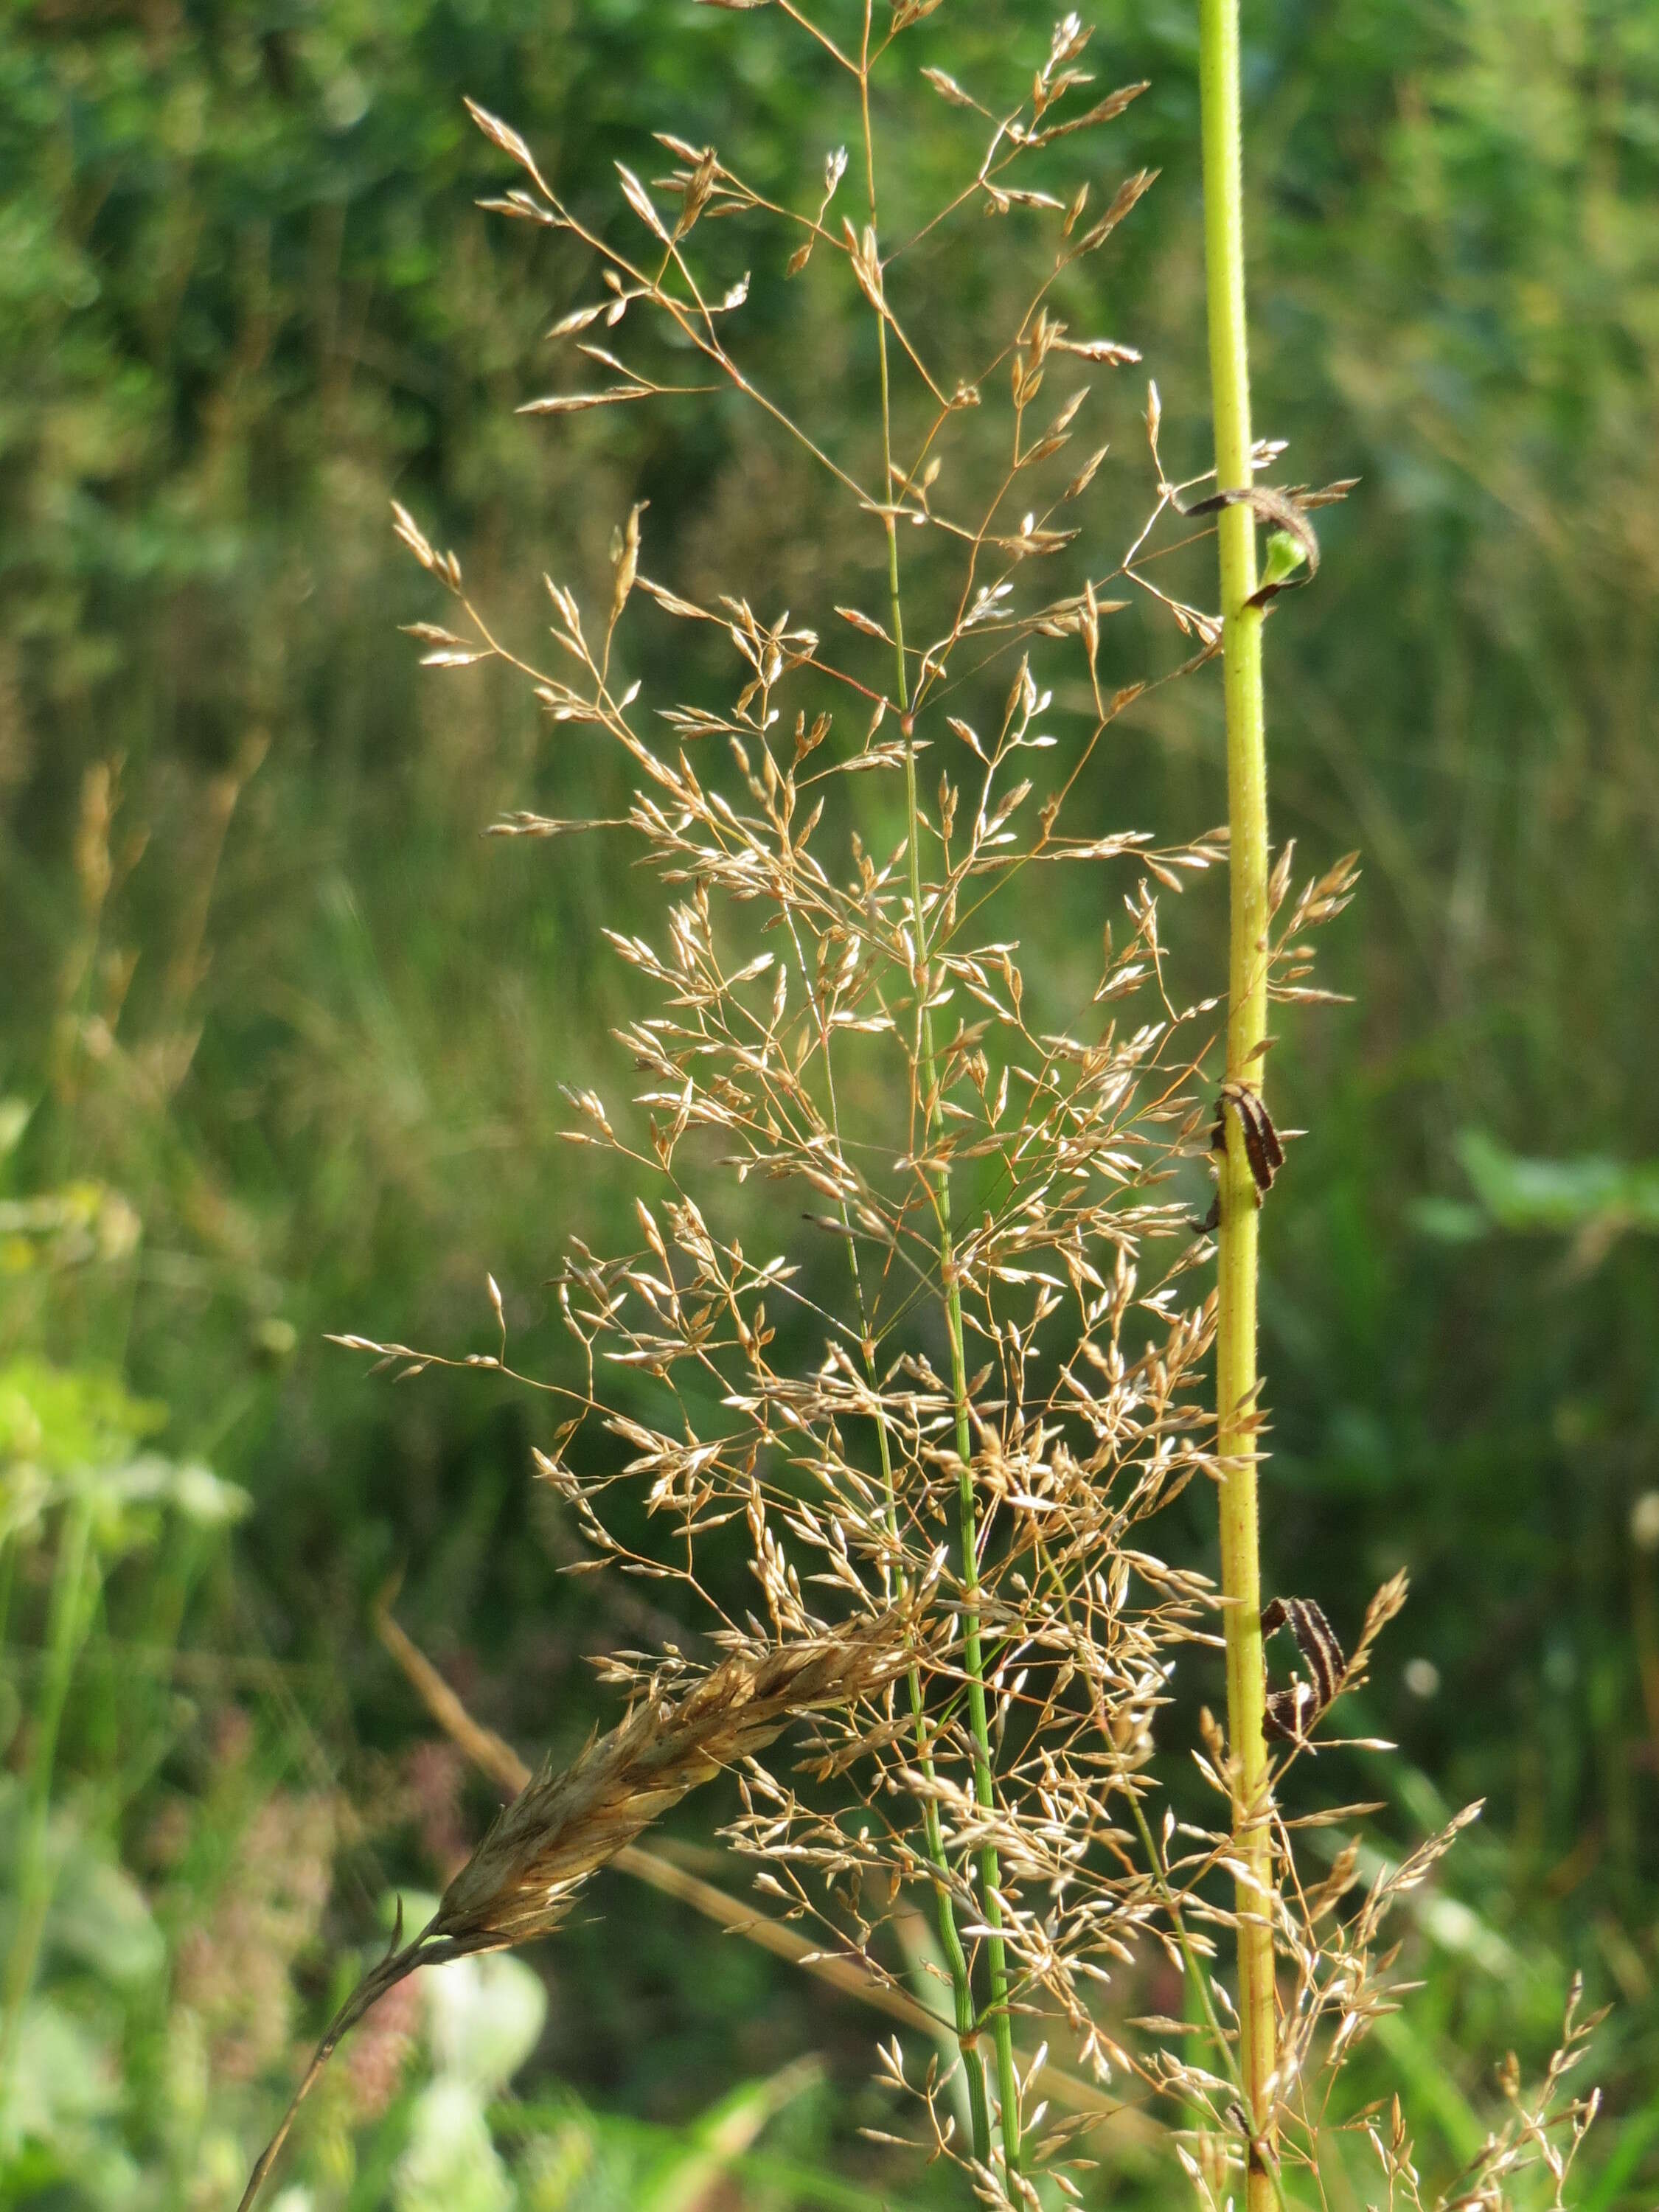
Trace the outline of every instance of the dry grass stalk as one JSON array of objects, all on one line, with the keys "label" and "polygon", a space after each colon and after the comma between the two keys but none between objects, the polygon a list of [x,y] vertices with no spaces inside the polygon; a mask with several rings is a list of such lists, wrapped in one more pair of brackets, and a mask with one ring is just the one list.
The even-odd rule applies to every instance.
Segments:
[{"label": "dry grass stalk", "polygon": [[[727,1931],[755,1944],[899,2024],[935,2037],[951,2024],[902,1989],[873,1975],[856,1952],[823,1951],[793,1929],[757,1911],[656,1850],[635,1842],[618,1851],[611,1865],[696,1911]],[[507,1742],[474,1718],[444,1678],[384,1609],[376,1621],[381,1639],[438,1723],[480,1770],[514,1796],[529,1785],[532,1771]],[[1040,2083],[1044,2094],[1064,2109],[1112,2123],[1115,2149],[1127,2143],[1143,2150],[1159,2140],[1159,2132],[1141,2112],[1054,2063],[1022,2057],[1022,2069]]]},{"label": "dry grass stalk", "polygon": [[326,2030],[278,2129],[252,2171],[240,2210],[249,2212],[281,2149],[298,2110],[343,2036],[392,1989],[419,1968],[523,1943],[557,1929],[583,1884],[692,1790],[773,1743],[793,1718],[832,1705],[849,1710],[875,1696],[908,1662],[904,1622],[890,1615],[842,1636],[805,1639],[762,1657],[732,1657],[677,1696],[653,1686],[617,1728],[591,1741],[574,1763],[562,1771],[546,1764],[504,1810],[444,1893],[435,1916],[419,1936],[401,1948],[395,1936],[386,1956],[364,1978]]},{"label": "dry grass stalk", "polygon": [[572,1765],[560,1771],[547,1764],[502,1813],[446,1891],[429,1935],[467,1950],[503,1948],[550,1932],[564,1918],[580,1885],[692,1790],[770,1746],[793,1717],[833,1707],[851,1712],[878,1692],[907,1663],[903,1620],[891,1614],[842,1635],[799,1638],[756,1660],[744,1656],[730,1658],[677,1696],[653,1684],[620,1725],[591,1742]]}]

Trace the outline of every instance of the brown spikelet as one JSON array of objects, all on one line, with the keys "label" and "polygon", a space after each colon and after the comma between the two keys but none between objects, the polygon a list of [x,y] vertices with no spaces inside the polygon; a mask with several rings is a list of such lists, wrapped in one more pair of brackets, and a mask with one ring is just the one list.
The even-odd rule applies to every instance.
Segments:
[{"label": "brown spikelet", "polygon": [[884,1688],[908,1662],[905,1617],[891,1612],[847,1632],[805,1638],[762,1655],[730,1657],[678,1697],[651,1688],[615,1729],[589,1742],[572,1765],[561,1771],[547,1764],[501,1814],[446,1891],[432,1923],[412,1942],[398,1948],[401,1918],[387,1954],[365,1978],[331,2021],[276,2133],[252,2169],[238,2212],[250,2212],[302,2102],[343,2038],[383,1996],[419,1967],[514,1946],[551,1931],[565,1918],[581,1885],[692,1790],[772,1743],[797,1715],[851,1705]]},{"label": "brown spikelet", "polygon": [[678,1701],[648,1692],[618,1727],[590,1743],[570,1768],[543,1770],[503,1812],[445,1893],[428,1936],[456,1941],[469,1949],[504,1948],[548,1932],[565,1917],[578,1886],[694,1788],[773,1742],[793,1717],[829,1706],[850,1705],[884,1686],[906,1663],[902,1626],[891,1614],[846,1636],[803,1638],[755,1661],[743,1656],[723,1662]]}]

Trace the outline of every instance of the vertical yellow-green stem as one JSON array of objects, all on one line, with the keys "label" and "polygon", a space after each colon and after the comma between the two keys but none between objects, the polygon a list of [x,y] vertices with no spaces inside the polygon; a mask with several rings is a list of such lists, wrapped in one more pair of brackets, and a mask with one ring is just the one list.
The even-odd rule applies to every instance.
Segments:
[{"label": "vertical yellow-green stem", "polygon": [[[1217,1370],[1222,1575],[1224,1593],[1228,1725],[1237,1863],[1239,2057],[1251,2123],[1248,2189],[1249,2212],[1265,2212],[1274,2202],[1271,2076],[1274,2069],[1276,2030],[1260,1577],[1256,1455],[1258,1218],[1255,1194],[1235,1115],[1227,1115],[1226,1154],[1221,1163]],[[1246,605],[1256,587],[1254,515],[1246,504],[1222,508],[1218,520],[1231,846],[1230,990],[1226,1067],[1228,1080],[1259,1087],[1267,1024],[1267,831],[1261,611]],[[1200,0],[1200,96],[1207,301],[1218,491],[1249,488],[1251,453],[1243,244],[1237,0]]]}]

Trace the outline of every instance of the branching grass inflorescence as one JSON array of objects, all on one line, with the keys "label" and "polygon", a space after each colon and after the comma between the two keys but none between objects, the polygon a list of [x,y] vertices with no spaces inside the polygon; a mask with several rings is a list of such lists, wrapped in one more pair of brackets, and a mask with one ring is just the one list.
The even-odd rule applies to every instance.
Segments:
[{"label": "branching grass inflorescence", "polygon": [[[1363,1808],[1284,1814],[1279,1790],[1405,1593],[1380,1592],[1350,1661],[1302,1600],[1285,1611],[1317,1680],[1267,1702],[1283,1745],[1231,1746],[1205,1711],[1194,1757],[1218,1809],[1210,1826],[1153,1807],[1153,1767],[1178,1659],[1227,1644],[1228,1607],[1204,1573],[1165,1559],[1158,1522],[1193,1480],[1229,1480],[1205,1386],[1217,1315],[1189,1188],[1219,1147],[1222,1201],[1254,1206],[1284,1153],[1255,1097],[1260,1067],[1221,1052],[1221,999],[1182,990],[1157,902],[1227,860],[1224,829],[1164,842],[1099,818],[1108,732],[1147,696],[1218,657],[1224,628],[1170,580],[1214,509],[1234,535],[1264,514],[1310,553],[1312,495],[1169,477],[1149,387],[1145,491],[1132,521],[1101,515],[1104,448],[1071,453],[1092,375],[1138,360],[1121,338],[1075,335],[1084,272],[1152,181],[1132,168],[1097,206],[1060,165],[1145,88],[1097,89],[1075,15],[1012,105],[995,107],[931,63],[921,77],[982,137],[958,191],[904,235],[886,240],[874,82],[896,72],[931,0],[860,11],[851,40],[777,0],[847,90],[857,157],[836,149],[799,210],[769,198],[714,149],[665,137],[672,169],[651,186],[622,167],[619,230],[567,205],[515,129],[471,109],[520,178],[493,206],[574,246],[600,281],[556,325],[584,374],[521,411],[552,420],[713,391],[734,396],[839,501],[839,540],[870,553],[845,598],[807,620],[697,575],[661,579],[641,501],[621,521],[598,605],[550,575],[552,661],[499,637],[450,555],[399,507],[397,532],[453,609],[412,628],[434,665],[519,671],[562,742],[585,732],[621,753],[627,811],[597,821],[522,811],[494,825],[501,836],[624,835],[665,893],[655,931],[605,929],[645,1000],[617,1035],[640,1076],[630,1114],[576,1088],[571,1140],[618,1158],[634,1182],[639,1243],[612,1255],[574,1241],[556,1280],[574,1379],[518,1376],[494,1282],[501,1350],[470,1362],[536,1384],[562,1409],[537,1464],[603,1567],[683,1583],[712,1618],[720,1662],[688,1685],[650,1656],[614,1662],[635,1708],[564,1777],[539,1776],[489,1833],[423,1937],[368,1978],[372,1992],[428,1959],[524,1939],[555,1924],[574,1884],[707,1773],[730,1766],[743,1796],[728,1840],[756,1863],[757,1887],[892,1980],[888,1921],[927,1899],[949,1990],[955,2063],[917,2072],[895,2042],[883,2068],[918,2105],[921,2148],[962,2163],[985,2203],[1035,2207],[1040,2175],[1073,2198],[1090,2113],[1048,2114],[1015,2044],[1062,2037],[1095,2080],[1162,2105],[1202,2201],[1220,2205],[1248,2167],[1283,2202],[1333,2126],[1333,2071],[1389,1999],[1376,1947],[1382,1912],[1427,1874],[1442,1838],[1346,1910],[1354,1852],[1304,1888],[1291,1848],[1297,1826],[1344,1823]],[[769,392],[738,337],[750,285],[722,242],[736,222],[793,278],[833,262],[866,312],[876,393],[872,415],[805,424]],[[958,361],[906,295],[964,223],[990,215],[1033,226],[1035,275],[1007,329]],[[1313,1000],[1306,934],[1347,902],[1352,855],[1291,896],[1288,848],[1262,887],[1253,989],[1283,1000]],[[1085,868],[1119,905],[1092,963],[1048,929],[1041,884]],[[1258,2051],[1247,2054],[1214,1960],[1218,1934],[1241,1926],[1235,1881],[1255,1903]],[[728,1530],[745,1531],[757,1609],[722,1605],[699,1562]],[[655,707],[632,672],[669,658],[671,627],[701,695]],[[647,1553],[623,1543],[605,1510],[616,1486],[641,1494],[665,1534]],[[1186,1980],[1192,2023],[1134,2008],[1150,1957]],[[732,1195],[732,1180],[783,1185],[799,1226],[775,1250],[779,1218]],[[817,1716],[807,1771],[761,1756],[800,1710]],[[415,1374],[440,1356],[355,1335],[340,1340]],[[1410,2159],[1398,2124],[1378,2150],[1396,2194]],[[1254,1398],[1230,1417],[1226,1452],[1259,1422]],[[1251,1777],[1251,1832],[1236,1830],[1240,1771]],[[1279,459],[1271,441],[1241,455],[1245,479]]]}]

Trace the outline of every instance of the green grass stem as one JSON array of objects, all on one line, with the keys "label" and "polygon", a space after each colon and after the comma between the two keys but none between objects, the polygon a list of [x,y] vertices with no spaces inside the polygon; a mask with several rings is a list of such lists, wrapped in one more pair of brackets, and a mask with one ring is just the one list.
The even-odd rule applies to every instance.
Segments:
[{"label": "green grass stem", "polygon": [[[1258,1525],[1257,1315],[1259,1230],[1258,1202],[1236,1115],[1227,1115],[1225,1154],[1220,1164],[1217,1374],[1221,1568],[1224,1596],[1228,1728],[1234,1826],[1239,1868],[1237,1893],[1240,2051],[1252,2140],[1247,2152],[1249,2212],[1264,2212],[1273,2203],[1272,2079],[1276,2053],[1273,1893]],[[1267,823],[1261,611],[1246,605],[1257,587],[1254,515],[1242,504],[1218,514],[1231,847],[1229,991],[1227,1079],[1260,1089],[1267,1030]],[[1218,491],[1249,488],[1252,458],[1245,297],[1237,0],[1200,0],[1200,95],[1207,309]]]},{"label": "green grass stem", "polygon": [[[959,1479],[958,1508],[963,1587],[963,1654],[976,1804],[988,1815],[995,1806],[979,1613],[974,1601],[978,1585],[978,1529],[960,1291],[956,1273],[949,1169],[942,1163],[931,1179],[951,1360]],[[885,517],[890,601],[895,646],[896,702],[904,726],[908,845],[920,1026],[920,1073],[929,1138],[935,1141],[945,1133],[927,999],[927,965],[920,855],[921,822],[904,644],[896,525],[890,507]],[[996,1844],[988,1839],[978,1850],[981,1900],[986,1926],[991,2028],[996,2063],[1001,2152],[1009,2180],[1019,2171],[1020,2118],[1000,1895],[1000,1869]],[[890,503],[893,480],[890,372],[885,320],[877,314],[884,505]],[[866,0],[860,82],[871,222],[876,222],[877,201],[869,106],[870,0]]]}]

